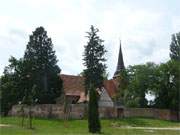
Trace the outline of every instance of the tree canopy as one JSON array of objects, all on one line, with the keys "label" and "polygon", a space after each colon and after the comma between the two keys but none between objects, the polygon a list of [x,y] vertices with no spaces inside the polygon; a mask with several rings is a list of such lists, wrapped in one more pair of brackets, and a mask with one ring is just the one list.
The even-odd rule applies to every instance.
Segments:
[{"label": "tree canopy", "polygon": [[[120,91],[123,96],[125,106],[132,107],[151,107],[167,109],[175,110],[179,110],[180,106],[179,100],[180,94],[179,88],[180,78],[180,65],[179,60],[180,46],[179,41],[180,33],[176,33],[178,34],[173,34],[172,39],[172,41],[170,45],[170,56],[171,60],[170,60],[165,63],[156,64],[152,63],[148,63],[139,65],[129,66],[126,70],[128,83],[127,87],[121,87]],[[154,101],[149,102],[146,96],[149,93],[155,97]],[[120,85],[125,85],[121,82],[120,80]]]},{"label": "tree canopy", "polygon": [[27,70],[26,74],[29,75],[29,87],[32,88],[34,84],[35,85],[37,86],[36,91],[37,91],[35,95],[38,99],[38,103],[55,103],[55,99],[60,96],[61,92],[62,84],[60,77],[60,71],[61,71],[57,64],[57,60],[51,39],[47,36],[47,32],[45,31],[43,27],[39,27],[32,33],[34,34],[30,35],[29,41],[27,45],[27,47],[25,51],[24,60],[27,64],[26,63]]},{"label": "tree canopy", "polygon": [[51,39],[47,36],[47,32],[45,31],[43,27],[38,27],[33,33],[30,37],[25,52],[24,57],[19,59],[19,60],[13,57],[10,58],[9,61],[10,64],[4,69],[4,73],[1,77],[1,83],[0,87],[1,95],[1,112],[7,113],[11,106],[20,102],[22,102],[26,104],[30,104],[36,100],[36,102],[41,104],[46,103],[55,103],[56,98],[61,95],[62,87],[62,82],[59,75],[61,71],[57,64],[57,60]]}]

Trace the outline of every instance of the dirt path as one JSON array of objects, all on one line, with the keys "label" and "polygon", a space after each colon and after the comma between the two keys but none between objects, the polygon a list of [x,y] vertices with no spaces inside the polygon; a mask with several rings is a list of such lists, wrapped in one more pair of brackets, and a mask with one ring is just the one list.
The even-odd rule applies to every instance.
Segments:
[{"label": "dirt path", "polygon": [[11,125],[4,124],[0,124],[0,127],[9,127]]},{"label": "dirt path", "polygon": [[180,127],[161,127],[163,128],[159,127],[136,127],[126,126],[124,127],[118,127],[120,128],[133,129],[137,129],[150,130],[175,130],[178,131],[176,130],[180,131]]}]

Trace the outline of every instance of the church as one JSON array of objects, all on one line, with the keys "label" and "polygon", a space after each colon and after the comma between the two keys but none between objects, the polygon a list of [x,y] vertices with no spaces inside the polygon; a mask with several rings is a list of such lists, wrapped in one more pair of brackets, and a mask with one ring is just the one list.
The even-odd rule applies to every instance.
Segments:
[{"label": "church", "polygon": [[[88,95],[85,94],[84,77],[80,76],[71,75],[61,74],[60,76],[63,81],[63,87],[66,98],[70,104],[77,104],[84,103],[88,102],[89,98]],[[103,84],[103,88],[99,91],[98,92],[100,96],[99,102],[99,106],[106,107],[114,107],[113,97],[115,96],[118,90],[118,83],[117,78],[121,70],[125,69],[123,58],[122,50],[121,47],[121,43],[120,43],[118,59],[117,66],[116,70],[112,79],[108,80],[105,80]]]}]

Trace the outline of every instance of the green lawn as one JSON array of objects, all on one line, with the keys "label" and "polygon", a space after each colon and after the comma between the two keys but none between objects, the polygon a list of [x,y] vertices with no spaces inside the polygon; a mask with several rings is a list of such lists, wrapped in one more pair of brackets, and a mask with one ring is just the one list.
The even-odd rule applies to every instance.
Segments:
[{"label": "green lawn", "polygon": [[[87,120],[71,120],[64,123],[64,121],[51,119],[52,120],[44,119],[34,119],[33,122],[34,129],[32,130],[26,128],[22,128],[21,125],[21,118],[13,117],[2,117],[0,123],[3,124],[7,124],[10,126],[8,127],[1,127],[0,131],[1,135],[89,135],[87,125]],[[178,127],[180,128],[180,123],[167,121],[151,119],[147,118],[123,118],[125,119],[107,120],[101,120],[102,128],[102,135],[153,135],[178,135],[180,134],[180,130],[165,130],[139,129],[129,129],[125,128],[128,126],[135,127]]]}]

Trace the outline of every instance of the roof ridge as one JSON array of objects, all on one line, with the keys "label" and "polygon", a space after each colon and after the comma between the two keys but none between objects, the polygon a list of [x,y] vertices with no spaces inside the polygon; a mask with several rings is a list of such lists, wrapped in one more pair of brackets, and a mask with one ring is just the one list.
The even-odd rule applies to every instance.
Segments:
[{"label": "roof ridge", "polygon": [[83,76],[78,75],[74,75],[64,74],[60,74],[60,76],[65,76],[78,77],[82,77],[83,79]]}]

